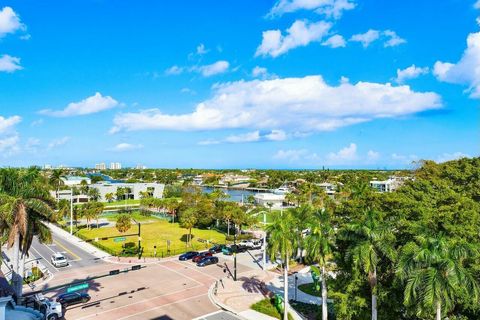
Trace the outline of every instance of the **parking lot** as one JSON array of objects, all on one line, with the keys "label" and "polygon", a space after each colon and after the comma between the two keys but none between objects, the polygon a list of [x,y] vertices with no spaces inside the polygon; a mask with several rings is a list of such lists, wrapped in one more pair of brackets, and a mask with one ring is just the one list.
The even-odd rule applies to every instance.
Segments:
[{"label": "parking lot", "polygon": [[[208,290],[214,281],[225,276],[225,266],[233,272],[233,258],[217,254],[220,260],[218,264],[205,267],[197,267],[192,261],[179,261],[173,258],[149,265],[140,270],[90,281],[88,292],[92,299],[87,304],[68,307],[65,319],[95,319],[100,318],[104,320],[132,319],[192,319],[200,317],[207,319],[233,319],[228,314],[224,315],[217,313],[218,308],[212,304],[208,297]],[[74,268],[66,269],[45,286],[50,287],[79,280],[89,276],[104,274],[113,269],[124,270],[132,265],[112,264],[105,263],[82,268]],[[238,275],[252,269],[247,265],[238,262],[237,267]],[[61,290],[48,293],[48,297],[54,298],[66,290]],[[248,253],[238,254],[239,260],[247,259]],[[207,317],[203,316],[211,314]]]}]

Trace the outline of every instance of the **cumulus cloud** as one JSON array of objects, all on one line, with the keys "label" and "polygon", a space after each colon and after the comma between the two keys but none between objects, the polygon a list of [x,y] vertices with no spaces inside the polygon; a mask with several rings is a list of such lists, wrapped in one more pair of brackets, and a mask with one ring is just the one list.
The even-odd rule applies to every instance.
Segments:
[{"label": "cumulus cloud", "polygon": [[259,130],[279,129],[287,132],[296,131],[300,128],[305,132],[327,131],[362,122],[370,121],[377,118],[390,118],[408,115],[427,110],[440,108],[442,105],[440,96],[432,92],[415,92],[408,85],[394,86],[389,83],[383,84],[379,83],[361,82],[354,84],[345,81],[336,86],[328,85],[320,75],[302,77],[267,80],[258,80],[230,82],[213,86],[213,97],[198,104],[192,112],[181,114],[168,114],[156,109],[151,109],[134,112],[117,114],[114,119],[114,125],[110,132],[146,130],[165,130],[186,131],[248,128]]},{"label": "cumulus cloud", "polygon": [[295,162],[300,160],[309,154],[308,150],[304,149],[289,149],[287,150],[278,150],[273,157],[274,159],[285,160],[289,162]]},{"label": "cumulus cloud", "polygon": [[316,13],[325,15],[326,17],[333,18],[337,19],[341,17],[342,13],[345,11],[354,9],[356,5],[354,0],[278,0],[267,15],[267,17],[271,17],[271,18],[280,16],[286,13],[289,13],[301,10],[310,10],[316,12]]},{"label": "cumulus cloud", "polygon": [[358,158],[357,151],[357,145],[354,143],[352,143],[348,146],[343,148],[337,152],[332,152],[327,155],[327,159],[331,162],[335,163],[342,162],[340,163],[353,161]]},{"label": "cumulus cloud", "polygon": [[7,117],[0,116],[0,134],[3,134],[8,133],[14,130],[15,125],[21,122],[21,117],[16,115],[6,118]]},{"label": "cumulus cloud", "polygon": [[398,83],[403,83],[407,80],[413,79],[426,74],[430,71],[428,67],[416,67],[414,64],[404,69],[397,69],[397,76],[395,80]]},{"label": "cumulus cloud", "polygon": [[436,162],[441,163],[453,160],[455,160],[463,158],[469,158],[470,156],[461,152],[455,152],[453,153],[444,153],[437,158]]},{"label": "cumulus cloud", "polygon": [[19,136],[18,134],[14,134],[9,136],[3,137],[0,136],[0,152],[5,153],[4,156],[10,154],[19,150],[18,144],[19,142]]},{"label": "cumulus cloud", "polygon": [[18,144],[20,139],[18,134],[15,129],[15,127],[21,120],[21,116],[16,116],[6,117],[0,116],[0,152],[4,153],[4,155],[8,155],[19,150]]},{"label": "cumulus cloud", "polygon": [[351,37],[350,41],[356,42],[360,42],[364,48],[368,47],[372,43],[380,39],[384,39],[384,47],[392,47],[400,45],[406,43],[406,40],[398,36],[395,31],[389,30],[382,31],[370,29],[366,32],[361,34],[356,34]]},{"label": "cumulus cloud", "polygon": [[476,9],[480,9],[480,0],[477,0],[474,4],[474,8]]},{"label": "cumulus cloud", "polygon": [[222,60],[221,60],[214,63],[197,67],[194,67],[193,70],[195,70],[201,73],[204,77],[208,77],[219,74],[224,73],[228,71],[230,65],[228,61]]},{"label": "cumulus cloud", "polygon": [[346,42],[343,36],[337,34],[332,36],[322,43],[322,45],[331,47],[332,48],[344,47],[346,46]]},{"label": "cumulus cloud", "polygon": [[372,150],[369,150],[367,153],[367,159],[371,161],[375,161],[379,159],[380,157],[380,153]]},{"label": "cumulus cloud", "polygon": [[69,136],[65,136],[60,138],[54,139],[48,144],[47,149],[52,149],[66,144],[70,139],[70,137]]},{"label": "cumulus cloud", "polygon": [[136,150],[143,148],[144,147],[140,144],[121,143],[120,143],[115,146],[112,148],[108,150],[116,152],[122,152]]},{"label": "cumulus cloud", "polygon": [[350,41],[359,42],[361,43],[364,48],[368,47],[369,45],[380,37],[380,31],[371,29],[366,32],[362,34],[357,34],[353,35],[350,39]]},{"label": "cumulus cloud", "polygon": [[252,76],[255,77],[263,77],[269,74],[267,68],[256,66],[252,69]]},{"label": "cumulus cloud", "polygon": [[204,44],[202,43],[198,45],[196,49],[196,54],[199,55],[203,55],[209,52],[208,48],[207,50]]},{"label": "cumulus cloud", "polygon": [[176,65],[172,66],[165,70],[165,74],[170,75],[176,75],[181,74],[184,70],[184,68]]},{"label": "cumulus cloud", "polygon": [[287,139],[287,134],[283,130],[279,130],[263,131],[257,130],[254,131],[236,135],[231,135],[221,140],[216,140],[212,139],[204,140],[199,142],[200,145],[208,145],[224,143],[244,143],[266,141],[282,141]]},{"label": "cumulus cloud", "polygon": [[69,103],[65,109],[61,110],[57,110],[45,109],[40,111],[40,113],[45,115],[57,117],[67,117],[85,115],[91,114],[114,108],[120,104],[116,100],[109,96],[103,96],[98,92],[94,95],[89,97],[79,102],[75,102]]},{"label": "cumulus cloud", "polygon": [[469,92],[471,98],[480,98],[480,32],[469,34],[467,38],[467,47],[459,61],[457,63],[453,63],[437,61],[434,66],[433,73],[439,81],[456,84],[460,84],[468,86],[467,92]]},{"label": "cumulus cloud", "polygon": [[262,42],[257,48],[255,56],[267,56],[276,57],[281,55],[296,47],[307,46],[310,42],[321,41],[323,37],[327,35],[332,25],[331,23],[323,21],[313,23],[306,20],[297,20],[286,30],[286,34],[282,34],[281,30],[272,30],[264,31],[262,35]]},{"label": "cumulus cloud", "polygon": [[11,73],[15,71],[23,69],[23,68],[20,64],[20,58],[16,57],[14,57],[4,54],[6,55],[1,56],[0,59],[0,72],[4,72]]},{"label": "cumulus cloud", "polygon": [[26,29],[25,25],[21,21],[18,15],[12,8],[7,6],[0,10],[0,38],[4,37],[7,34],[15,33],[17,31]]}]

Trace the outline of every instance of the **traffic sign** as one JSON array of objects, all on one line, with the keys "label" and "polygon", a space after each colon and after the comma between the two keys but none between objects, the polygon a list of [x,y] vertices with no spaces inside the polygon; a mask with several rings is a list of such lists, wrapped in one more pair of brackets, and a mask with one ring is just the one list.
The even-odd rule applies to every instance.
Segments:
[{"label": "traffic sign", "polygon": [[84,284],[80,284],[67,288],[67,293],[70,293],[89,288],[89,284],[87,283],[82,283]]},{"label": "traffic sign", "polygon": [[115,239],[114,237],[114,242],[122,242],[126,240],[126,237],[116,237]]}]

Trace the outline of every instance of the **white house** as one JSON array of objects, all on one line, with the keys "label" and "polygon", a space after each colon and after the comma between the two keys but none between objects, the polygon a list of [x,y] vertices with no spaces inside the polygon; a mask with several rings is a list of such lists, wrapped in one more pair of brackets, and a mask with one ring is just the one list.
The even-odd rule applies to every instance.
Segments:
[{"label": "white house", "polygon": [[156,183],[114,183],[100,182],[95,184],[89,185],[89,188],[94,188],[98,189],[100,196],[99,201],[106,201],[105,195],[112,192],[115,197],[119,188],[126,188],[128,191],[127,198],[136,200],[141,198],[141,192],[149,192],[153,198],[162,198],[165,185]]},{"label": "white house", "polygon": [[91,180],[89,177],[75,176],[68,176],[64,178],[62,178],[62,180],[64,185],[67,186],[74,186],[79,185],[84,181],[88,184],[92,183],[91,182]]},{"label": "white house", "polygon": [[272,209],[277,209],[282,208],[285,201],[285,194],[263,193],[258,193],[254,195],[255,203],[255,204],[270,208],[270,203]]},{"label": "white house", "polygon": [[403,180],[396,179],[395,177],[389,177],[387,180],[381,181],[376,180],[370,181],[370,186],[378,192],[392,192],[394,191],[403,184]]}]

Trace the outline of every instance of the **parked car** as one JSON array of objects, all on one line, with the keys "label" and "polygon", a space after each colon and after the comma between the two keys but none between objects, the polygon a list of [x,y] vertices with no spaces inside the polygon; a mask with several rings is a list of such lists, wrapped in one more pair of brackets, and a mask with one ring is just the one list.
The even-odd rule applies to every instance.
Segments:
[{"label": "parked car", "polygon": [[216,253],[222,252],[222,250],[227,246],[223,245],[214,245],[213,247],[209,249],[209,252],[213,254]]},{"label": "parked car", "polygon": [[252,249],[254,246],[254,242],[251,240],[243,240],[239,242],[239,245],[246,247],[250,249]]},{"label": "parked car", "polygon": [[182,261],[190,260],[191,259],[197,255],[198,255],[198,252],[194,251],[190,251],[188,252],[187,252],[179,256],[179,260]]},{"label": "parked car", "polygon": [[253,243],[253,245],[252,249],[261,249],[263,245],[263,241],[261,240],[254,240]]},{"label": "parked car", "polygon": [[69,264],[67,259],[63,254],[59,253],[54,253],[51,258],[51,262],[54,267],[59,267],[68,266],[68,264]]},{"label": "parked car", "polygon": [[91,298],[89,294],[85,293],[78,292],[75,292],[71,293],[67,293],[59,295],[56,300],[59,303],[65,308],[69,306],[88,302]]},{"label": "parked car", "polygon": [[213,254],[208,251],[204,251],[206,252],[202,252],[192,258],[192,262],[196,263],[202,260],[203,258],[213,256],[211,255]]},{"label": "parked car", "polygon": [[201,267],[209,265],[218,263],[219,260],[218,257],[211,256],[207,256],[200,260],[197,264],[197,266]]},{"label": "parked car", "polygon": [[224,255],[232,255],[235,251],[235,253],[239,253],[246,252],[247,250],[247,248],[243,246],[239,245],[230,245],[232,246],[228,246],[221,250]]}]

